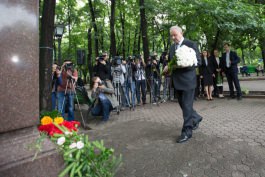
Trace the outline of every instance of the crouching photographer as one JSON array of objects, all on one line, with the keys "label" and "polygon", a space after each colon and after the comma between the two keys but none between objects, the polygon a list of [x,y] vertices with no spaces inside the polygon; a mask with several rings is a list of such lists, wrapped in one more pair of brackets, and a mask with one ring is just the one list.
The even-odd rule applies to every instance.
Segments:
[{"label": "crouching photographer", "polygon": [[57,88],[58,104],[58,109],[64,118],[65,116],[65,107],[67,104],[68,112],[68,116],[67,120],[69,121],[73,121],[74,119],[74,100],[75,82],[77,81],[78,77],[78,73],[73,64],[70,60],[65,60],[61,68],[61,73],[59,77],[61,80]]},{"label": "crouching photographer", "polygon": [[108,80],[102,81],[99,77],[96,77],[92,78],[92,92],[91,97],[95,99],[96,99],[95,106],[92,108],[91,113],[94,116],[103,116],[102,120],[106,122],[109,118],[110,112],[111,111],[118,106],[118,103],[115,97],[114,96],[114,89],[110,80]]}]

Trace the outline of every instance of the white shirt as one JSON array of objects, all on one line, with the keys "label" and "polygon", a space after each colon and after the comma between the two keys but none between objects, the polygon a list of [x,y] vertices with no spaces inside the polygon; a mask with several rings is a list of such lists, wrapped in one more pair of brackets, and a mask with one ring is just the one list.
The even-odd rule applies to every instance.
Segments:
[{"label": "white shirt", "polygon": [[208,62],[206,57],[204,58],[206,66],[208,66]]},{"label": "white shirt", "polygon": [[145,80],[145,73],[144,68],[139,65],[141,64],[138,64],[137,67],[136,76],[136,80],[140,80],[138,81],[142,80]]},{"label": "white shirt", "polygon": [[184,40],[184,38],[183,36],[178,44],[176,44],[176,48],[174,49],[178,49],[180,47]]},{"label": "white shirt", "polygon": [[220,64],[220,60],[219,57],[216,57],[217,64],[219,65]]},{"label": "white shirt", "polygon": [[230,51],[228,52],[226,52],[226,67],[229,68],[230,66]]}]

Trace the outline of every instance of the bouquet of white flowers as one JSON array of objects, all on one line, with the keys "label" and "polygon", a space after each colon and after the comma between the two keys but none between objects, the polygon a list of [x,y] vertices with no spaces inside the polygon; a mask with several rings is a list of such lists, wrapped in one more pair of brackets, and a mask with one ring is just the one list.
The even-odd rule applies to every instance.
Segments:
[{"label": "bouquet of white flowers", "polygon": [[185,45],[184,45],[175,50],[175,54],[172,60],[170,61],[169,66],[169,71],[172,73],[173,70],[177,68],[184,68],[188,67],[197,66],[197,61],[196,52],[191,48]]}]

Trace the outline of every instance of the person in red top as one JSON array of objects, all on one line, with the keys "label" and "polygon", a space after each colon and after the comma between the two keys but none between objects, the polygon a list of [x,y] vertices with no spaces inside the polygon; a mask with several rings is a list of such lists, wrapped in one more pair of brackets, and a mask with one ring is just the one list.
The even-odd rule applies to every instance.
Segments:
[{"label": "person in red top", "polygon": [[[68,108],[68,116],[67,120],[69,121],[73,121],[74,119],[74,90],[75,84],[78,78],[78,73],[76,69],[74,69],[74,66],[71,60],[65,60],[61,68],[61,73],[59,77],[60,77],[61,81],[58,85],[57,89],[58,105],[58,109],[59,111],[65,119],[65,107],[67,104]],[[65,103],[67,102],[68,104]]]}]

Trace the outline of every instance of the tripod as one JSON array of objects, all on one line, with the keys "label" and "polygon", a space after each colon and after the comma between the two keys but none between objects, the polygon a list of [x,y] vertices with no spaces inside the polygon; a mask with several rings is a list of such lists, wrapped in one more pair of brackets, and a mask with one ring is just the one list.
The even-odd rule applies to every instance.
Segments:
[{"label": "tripod", "polygon": [[[81,112],[79,101],[77,96],[75,87],[74,82],[72,78],[68,77],[67,79],[66,88],[64,93],[64,97],[62,105],[61,110],[58,111],[62,113],[63,109],[65,105],[64,106],[65,100],[65,98],[67,94],[69,82],[71,82],[72,86],[73,86],[73,92],[76,97],[77,102],[79,111],[81,116],[82,122],[83,127],[86,129],[91,129],[85,122],[83,117],[82,110]],[[70,90],[70,95],[72,91],[72,90]]]},{"label": "tripod", "polygon": [[114,91],[115,95],[117,98],[117,100],[119,104],[119,110],[121,110],[121,104],[122,94],[125,98],[126,103],[130,108],[131,111],[131,106],[129,100],[129,99],[126,93],[125,94],[125,89],[124,85],[121,84],[121,74],[123,74],[122,71],[121,64],[119,67],[119,70],[115,70],[115,67],[114,70],[114,74],[115,72],[116,80],[115,78],[113,79]]}]

